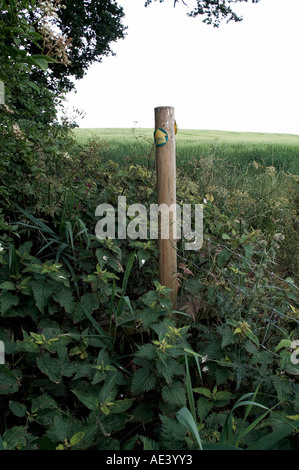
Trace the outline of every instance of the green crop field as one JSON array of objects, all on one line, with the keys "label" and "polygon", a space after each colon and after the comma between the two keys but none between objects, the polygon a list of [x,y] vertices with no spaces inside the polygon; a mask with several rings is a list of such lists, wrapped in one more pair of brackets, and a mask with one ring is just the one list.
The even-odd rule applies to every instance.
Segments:
[{"label": "green crop field", "polygon": [[[177,165],[182,167],[191,159],[212,156],[216,159],[227,159],[241,169],[245,165],[254,161],[264,166],[273,166],[277,169],[299,175],[299,135],[233,132],[205,130],[185,130],[179,130],[176,137]],[[77,128],[74,133],[79,144],[86,144],[90,138],[98,140],[102,143],[102,156],[118,161],[129,159],[139,163],[146,162],[154,154],[153,129],[120,129],[98,128],[93,129]]]}]

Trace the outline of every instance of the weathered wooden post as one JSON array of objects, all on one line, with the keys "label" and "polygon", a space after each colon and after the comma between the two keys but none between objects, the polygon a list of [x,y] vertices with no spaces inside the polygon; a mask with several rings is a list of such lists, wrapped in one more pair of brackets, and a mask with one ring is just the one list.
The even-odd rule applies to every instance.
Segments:
[{"label": "weathered wooden post", "polygon": [[177,298],[177,264],[176,241],[176,172],[175,125],[174,107],[157,107],[155,110],[155,126],[156,160],[158,203],[159,207],[163,204],[174,210],[169,211],[169,238],[162,238],[161,223],[167,219],[162,217],[161,210],[159,213],[159,250],[160,254],[159,261],[159,271],[160,283],[172,290],[171,297],[174,308],[176,308]]}]

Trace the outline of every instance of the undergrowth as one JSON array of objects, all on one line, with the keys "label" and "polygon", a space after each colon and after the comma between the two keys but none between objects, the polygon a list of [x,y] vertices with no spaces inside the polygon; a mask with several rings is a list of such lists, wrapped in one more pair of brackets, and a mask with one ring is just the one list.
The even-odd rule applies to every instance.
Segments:
[{"label": "undergrowth", "polygon": [[[298,449],[299,390],[296,348],[298,338],[299,304],[296,273],[291,261],[284,272],[281,267],[283,248],[288,239],[285,227],[292,212],[294,196],[289,192],[282,210],[277,199],[263,199],[263,209],[271,215],[267,222],[256,209],[257,202],[249,192],[250,178],[239,188],[214,187],[218,177],[212,160],[196,159],[186,172],[178,171],[178,203],[204,204],[204,245],[198,252],[185,251],[183,242],[178,243],[179,293],[177,311],[173,311],[167,287],[160,286],[158,274],[158,251],[155,241],[133,240],[99,240],[95,235],[96,218],[95,209],[101,202],[116,205],[119,194],[127,197],[127,204],[138,202],[148,206],[156,201],[155,173],[151,165],[123,164],[101,160],[101,152],[108,151],[102,142],[93,142],[52,159],[45,159],[40,170],[29,182],[24,203],[9,193],[9,207],[1,213],[0,261],[1,319],[0,338],[5,344],[5,364],[0,368],[1,446],[5,449],[185,450],[190,449]],[[253,163],[257,179],[266,173],[268,183],[255,198],[263,195],[280,182],[276,170],[258,167]]]}]

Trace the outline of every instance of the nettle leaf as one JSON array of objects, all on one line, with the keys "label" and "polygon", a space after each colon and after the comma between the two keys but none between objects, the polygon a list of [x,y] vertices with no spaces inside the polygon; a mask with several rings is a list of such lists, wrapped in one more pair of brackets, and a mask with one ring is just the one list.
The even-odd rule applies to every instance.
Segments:
[{"label": "nettle leaf", "polygon": [[19,371],[10,371],[9,369],[5,368],[3,372],[3,365],[0,369],[0,395],[12,394],[18,391],[20,383],[20,375]]},{"label": "nettle leaf", "polygon": [[153,389],[155,385],[155,378],[148,370],[144,368],[139,368],[134,374],[132,380],[131,390],[133,395],[137,395],[145,391],[149,391]]},{"label": "nettle leaf", "polygon": [[181,441],[185,440],[187,432],[187,431],[186,427],[177,421],[167,416],[159,415],[160,417],[161,422],[162,426],[162,438],[168,441]]},{"label": "nettle leaf", "polygon": [[132,399],[126,399],[122,400],[116,400],[114,403],[112,408],[111,409],[111,413],[114,414],[123,413],[127,411],[132,405],[133,401]]},{"label": "nettle leaf", "polygon": [[99,405],[99,401],[98,397],[90,393],[86,393],[78,390],[72,390],[72,391],[77,397],[87,408],[91,410],[95,410],[98,409]]},{"label": "nettle leaf", "polygon": [[184,367],[175,360],[171,358],[168,357],[165,361],[159,360],[156,363],[157,371],[160,376],[164,378],[167,384],[170,384],[174,375],[183,375],[184,371]]},{"label": "nettle leaf", "polygon": [[109,381],[105,382],[102,387],[99,396],[99,400],[101,404],[108,401],[109,402],[114,402],[116,394],[115,387],[115,375],[113,374]]},{"label": "nettle leaf", "polygon": [[32,399],[31,410],[34,413],[45,410],[56,410],[57,412],[57,405],[54,399],[48,395],[44,394],[40,396]]},{"label": "nettle leaf", "polygon": [[293,387],[291,382],[289,379],[279,375],[272,377],[272,381],[277,393],[278,399],[281,401],[286,401],[290,396],[292,392],[292,387]]},{"label": "nettle leaf", "polygon": [[41,410],[37,412],[37,414],[34,418],[37,423],[44,426],[48,426],[53,420],[56,415],[57,411],[58,410],[48,409],[44,409],[46,410]]},{"label": "nettle leaf", "polygon": [[15,426],[11,428],[7,430],[6,430],[2,438],[3,442],[5,445],[6,450],[13,450],[17,448],[19,449],[22,448],[26,447],[27,443],[27,439],[26,438],[28,434],[27,429],[25,426]]},{"label": "nettle leaf", "polygon": [[186,393],[184,385],[180,382],[176,381],[174,382],[173,382],[169,385],[165,385],[162,389],[162,397],[165,402],[174,405],[179,405],[177,406],[185,405],[186,401]]},{"label": "nettle leaf", "polygon": [[16,306],[19,304],[19,298],[9,292],[8,292],[1,295],[1,313],[4,314],[8,311],[11,307]]},{"label": "nettle leaf", "polygon": [[159,299],[159,296],[157,292],[152,290],[148,292],[141,297],[142,302],[147,306],[150,307],[154,305]]},{"label": "nettle leaf", "polygon": [[76,305],[74,312],[74,322],[76,323],[81,321],[86,318],[85,308],[91,315],[95,310],[99,309],[99,305],[96,294],[90,293],[83,295],[80,300],[79,304]]},{"label": "nettle leaf", "polygon": [[211,399],[213,398],[213,394],[209,389],[201,387],[197,387],[199,388],[195,388],[194,387],[193,392],[199,393],[201,395],[205,396],[207,398]]},{"label": "nettle leaf", "polygon": [[16,290],[16,288],[15,284],[9,281],[4,281],[4,282],[0,284],[0,289],[7,290]]},{"label": "nettle leaf", "polygon": [[53,291],[53,286],[46,281],[42,280],[38,281],[34,281],[32,287],[33,294],[36,301],[36,304],[40,311],[43,312]]},{"label": "nettle leaf", "polygon": [[37,365],[40,370],[53,382],[58,384],[60,382],[62,370],[61,371],[61,366],[60,362],[56,358],[52,358],[48,353],[44,353],[41,357],[37,359]]},{"label": "nettle leaf", "polygon": [[140,311],[139,317],[143,324],[144,329],[149,329],[153,323],[157,322],[159,318],[161,315],[161,310],[153,310],[149,308],[145,308],[141,313]]},{"label": "nettle leaf", "polygon": [[61,375],[66,377],[70,377],[77,372],[78,367],[76,366],[78,365],[72,362],[68,362],[66,361],[62,358],[60,361],[61,367]]},{"label": "nettle leaf", "polygon": [[229,345],[232,344],[234,344],[237,340],[237,339],[232,330],[230,330],[232,329],[228,327],[222,331],[221,332],[222,336],[221,341],[221,347],[224,348]]},{"label": "nettle leaf", "polygon": [[204,420],[210,411],[214,406],[214,402],[210,400],[204,396],[202,396],[198,399],[197,404],[197,412],[198,416],[201,421]]},{"label": "nettle leaf", "polygon": [[48,432],[47,433],[50,438],[54,441],[59,441],[63,442],[65,439],[69,439],[72,434],[71,431],[70,421],[68,420],[63,420],[60,416],[56,415],[54,418],[50,428]]},{"label": "nettle leaf", "polygon": [[135,421],[140,422],[144,424],[152,421],[155,417],[155,403],[151,402],[141,402],[131,413],[133,417],[133,421]]},{"label": "nettle leaf", "polygon": [[14,415],[18,417],[24,417],[26,414],[27,409],[25,405],[21,403],[16,402],[11,400],[10,402],[9,400],[9,407]]},{"label": "nettle leaf", "polygon": [[156,349],[157,349],[155,345],[150,343],[149,343],[139,346],[138,350],[136,354],[137,357],[145,357],[149,359],[150,360],[154,359],[156,355]]},{"label": "nettle leaf", "polygon": [[74,311],[74,299],[71,290],[64,288],[66,289],[62,289],[54,294],[53,298],[60,306],[64,308],[66,312],[71,313]]},{"label": "nettle leaf", "polygon": [[146,451],[148,450],[151,451],[159,450],[159,444],[155,441],[151,439],[146,437],[147,436],[139,436],[140,439],[143,444],[143,450]]}]

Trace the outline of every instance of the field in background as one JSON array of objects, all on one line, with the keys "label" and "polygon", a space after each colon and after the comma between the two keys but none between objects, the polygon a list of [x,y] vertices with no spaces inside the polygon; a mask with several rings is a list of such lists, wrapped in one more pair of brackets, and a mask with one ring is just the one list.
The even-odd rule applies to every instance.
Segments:
[{"label": "field in background", "polygon": [[[216,158],[227,158],[242,170],[243,165],[254,161],[265,166],[274,166],[278,169],[295,174],[299,174],[299,135],[231,132],[206,130],[179,130],[176,138],[177,160],[177,166],[183,166],[194,157],[206,157],[212,155]],[[109,129],[99,128],[91,129],[79,128],[74,130],[78,143],[84,144],[92,138],[101,140],[105,149],[102,155],[118,161],[125,157],[143,164],[147,161],[151,153],[154,153],[153,129]]]}]

